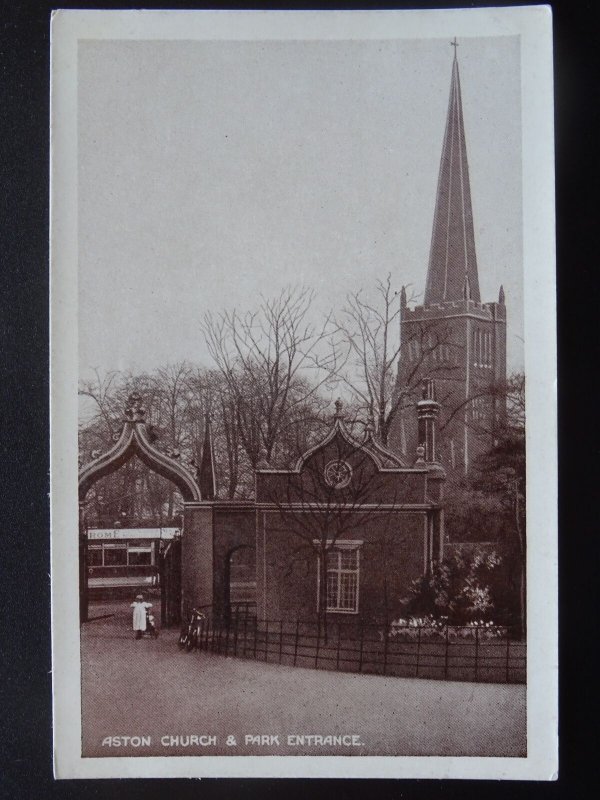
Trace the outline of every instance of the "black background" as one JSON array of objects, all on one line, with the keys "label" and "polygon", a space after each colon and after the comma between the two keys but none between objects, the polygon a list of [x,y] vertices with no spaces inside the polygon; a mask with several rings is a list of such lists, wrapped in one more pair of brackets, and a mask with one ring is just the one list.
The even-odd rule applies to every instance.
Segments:
[{"label": "black background", "polygon": [[[416,798],[513,797],[565,797],[593,791],[598,758],[597,640],[600,633],[598,583],[598,407],[598,357],[597,332],[599,324],[598,190],[598,51],[600,43],[592,2],[554,3],[559,367],[560,541],[561,586],[560,605],[560,778],[555,783],[448,781],[334,780],[157,780],[54,781],[52,771],[48,411],[48,311],[49,22],[51,3],[3,2],[0,17],[0,155],[1,182],[0,273],[2,283],[0,329],[2,333],[0,447],[1,451],[0,580],[2,595],[0,644],[1,798],[100,798],[197,797],[300,797],[318,795],[332,797]],[[101,4],[61,3],[62,8],[123,8],[123,4]],[[397,4],[377,8],[453,7],[449,4]],[[164,8],[169,4],[147,2],[144,8]],[[221,6],[211,4],[204,7],[247,8],[249,4]],[[203,8],[182,2],[177,8]],[[498,2],[480,5],[517,5]]]}]

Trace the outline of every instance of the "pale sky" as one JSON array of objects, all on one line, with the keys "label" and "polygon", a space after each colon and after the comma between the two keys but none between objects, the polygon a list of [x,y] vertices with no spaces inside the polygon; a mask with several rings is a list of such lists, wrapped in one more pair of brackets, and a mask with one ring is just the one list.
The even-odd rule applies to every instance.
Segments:
[{"label": "pale sky", "polygon": [[[446,40],[209,42],[205,41],[80,41],[79,46],[79,361],[82,378],[92,369],[146,370],[183,360],[211,365],[198,322],[206,310],[256,308],[260,294],[273,295],[290,284],[312,286],[317,292],[313,315],[343,306],[345,292],[370,288],[391,271],[395,288],[409,283],[418,294],[424,292],[440,156],[450,87],[453,31]],[[523,368],[521,145],[519,40],[516,36],[459,40],[459,61],[482,302],[497,300],[499,285],[504,283],[508,314],[508,371]]]}]

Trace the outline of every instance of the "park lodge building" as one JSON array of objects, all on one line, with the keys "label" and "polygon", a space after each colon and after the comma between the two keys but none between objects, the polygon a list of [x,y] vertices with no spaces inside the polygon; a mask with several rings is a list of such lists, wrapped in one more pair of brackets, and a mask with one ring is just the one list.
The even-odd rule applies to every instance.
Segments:
[{"label": "park lodge building", "polygon": [[[241,604],[259,619],[312,619],[325,607],[329,616],[372,622],[397,617],[409,587],[443,554],[443,521],[442,502],[445,473],[435,456],[435,426],[439,405],[433,397],[433,382],[426,382],[417,409],[423,445],[418,447],[415,462],[410,465],[378,444],[369,430],[361,442],[352,437],[345,426],[342,403],[338,400],[328,434],[287,470],[274,470],[263,461],[255,471],[255,498],[251,500],[217,500],[211,437],[207,426],[202,459],[196,474],[150,444],[141,397],[130,396],[121,435],[114,448],[80,469],[79,494],[81,504],[94,483],[135,456],[160,475],[174,483],[183,497],[183,530],[162,529],[169,560],[162,568],[170,586],[166,624],[187,616],[194,607],[208,608],[217,619],[227,619]],[[149,531],[87,529],[82,521],[82,537],[86,551],[82,560],[83,618],[87,616],[87,594],[102,551],[123,550],[122,560],[134,552],[137,567],[153,564],[159,552]],[[142,588],[146,581],[141,577],[131,576],[131,590]],[[173,570],[180,570],[180,576],[173,580]]]}]

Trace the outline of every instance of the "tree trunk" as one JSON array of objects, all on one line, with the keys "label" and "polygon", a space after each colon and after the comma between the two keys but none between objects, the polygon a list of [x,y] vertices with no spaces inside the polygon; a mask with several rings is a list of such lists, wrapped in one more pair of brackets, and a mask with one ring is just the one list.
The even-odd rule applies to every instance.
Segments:
[{"label": "tree trunk", "polygon": [[323,632],[324,643],[327,643],[327,557],[328,553],[325,545],[321,545],[320,549],[319,566],[320,571],[319,582],[319,598],[318,619],[319,629]]}]

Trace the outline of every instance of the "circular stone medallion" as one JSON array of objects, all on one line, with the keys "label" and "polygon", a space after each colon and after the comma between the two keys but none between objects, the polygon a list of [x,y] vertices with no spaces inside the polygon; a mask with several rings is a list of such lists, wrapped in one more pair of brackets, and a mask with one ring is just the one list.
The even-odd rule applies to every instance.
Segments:
[{"label": "circular stone medallion", "polygon": [[348,486],[352,477],[352,468],[347,462],[340,460],[332,460],[324,467],[324,479],[328,486],[336,489],[340,489]]}]

